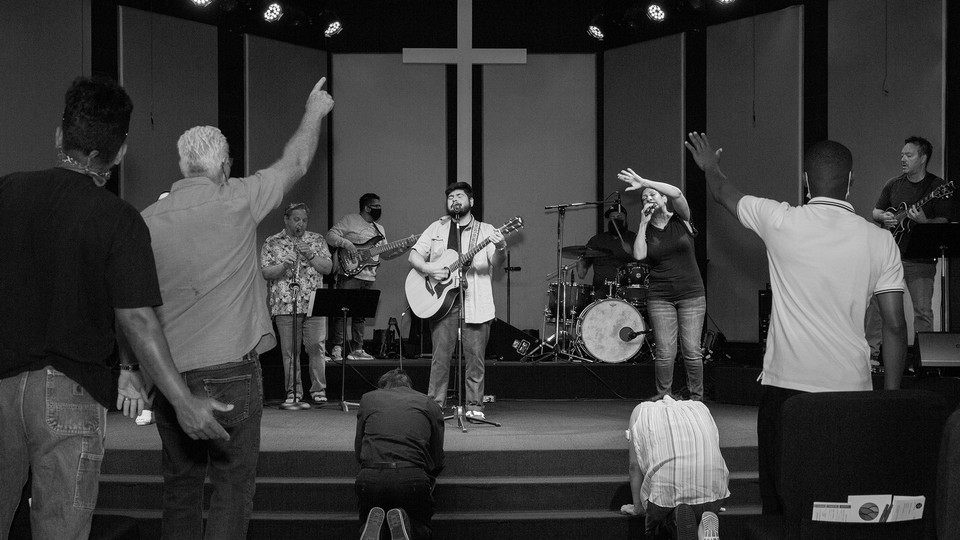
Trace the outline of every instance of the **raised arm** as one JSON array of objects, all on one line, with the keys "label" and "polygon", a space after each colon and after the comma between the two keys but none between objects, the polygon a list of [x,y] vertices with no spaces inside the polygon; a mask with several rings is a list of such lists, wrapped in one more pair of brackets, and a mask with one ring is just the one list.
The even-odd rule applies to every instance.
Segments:
[{"label": "raised arm", "polygon": [[306,104],[306,109],[299,126],[286,145],[281,158],[266,169],[277,175],[283,184],[285,193],[289,191],[300,178],[305,175],[316,151],[323,119],[333,107],[334,103],[332,97],[322,88],[326,80],[324,76],[317,83],[308,97]]},{"label": "raised arm", "polygon": [[688,202],[680,189],[673,185],[644,178],[634,172],[630,167],[617,174],[619,179],[629,184],[625,191],[641,190],[648,187],[654,189],[668,198],[671,202],[674,210],[681,219],[688,221],[692,218]]},{"label": "raised arm", "polygon": [[688,136],[689,140],[684,142],[685,147],[689,150],[697,165],[704,171],[708,188],[715,202],[719,203],[737,219],[737,206],[740,200],[745,195],[720,171],[719,160],[722,153],[722,148],[714,151],[705,133],[690,132]]}]

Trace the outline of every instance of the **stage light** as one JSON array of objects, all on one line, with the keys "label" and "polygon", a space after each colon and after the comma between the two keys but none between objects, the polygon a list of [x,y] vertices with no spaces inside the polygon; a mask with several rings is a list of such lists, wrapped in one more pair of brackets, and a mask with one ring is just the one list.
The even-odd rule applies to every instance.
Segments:
[{"label": "stage light", "polygon": [[649,19],[655,22],[663,22],[666,17],[666,13],[663,7],[659,4],[654,3],[649,5],[647,9],[647,15]]},{"label": "stage light", "polygon": [[734,3],[737,0],[717,0],[717,4],[718,3],[722,5],[726,5]]},{"label": "stage light", "polygon": [[603,41],[605,36],[604,29],[604,16],[602,13],[596,15],[590,22],[587,28],[587,34],[599,41]]},{"label": "stage light", "polygon": [[275,2],[268,4],[263,14],[264,20],[271,23],[275,23],[279,21],[283,16],[284,12],[282,6],[278,3]]},{"label": "stage light", "polygon": [[199,7],[206,7],[212,3],[212,0],[191,0],[193,4]]},{"label": "stage light", "polygon": [[332,11],[323,11],[320,16],[320,23],[326,38],[332,37],[340,33],[343,29],[343,25],[341,19]]}]

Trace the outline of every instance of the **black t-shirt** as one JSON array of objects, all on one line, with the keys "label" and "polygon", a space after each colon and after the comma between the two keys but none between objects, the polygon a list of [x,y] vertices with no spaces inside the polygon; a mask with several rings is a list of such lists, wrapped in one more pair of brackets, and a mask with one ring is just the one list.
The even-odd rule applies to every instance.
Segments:
[{"label": "black t-shirt", "polygon": [[102,188],[98,188],[88,176],[61,168],[13,174],[0,178],[0,379],[50,365],[77,382],[99,402],[108,407],[115,401],[116,385],[110,368],[115,356],[114,308],[133,308],[155,306],[162,303],[148,230],[140,214],[129,204]]},{"label": "black t-shirt", "polygon": [[406,462],[418,465],[431,477],[436,477],[444,467],[444,419],[439,405],[429,397],[408,387],[397,387],[388,389],[380,389],[364,394],[359,405],[355,444],[356,456],[361,465],[366,462]]},{"label": "black t-shirt", "polygon": [[[889,179],[882,189],[875,207],[880,210],[885,210],[892,208],[899,210],[901,204],[911,206],[946,183],[943,179],[931,173],[927,172],[924,178],[919,183],[910,182],[906,174]],[[951,212],[952,198],[948,197],[931,199],[923,208],[924,213],[928,219],[939,218],[950,218]],[[898,243],[902,256],[906,249],[913,233],[905,233]],[[916,261],[935,263],[937,259],[912,259]]]},{"label": "black t-shirt", "polygon": [[676,301],[706,295],[696,260],[694,240],[682,220],[675,213],[662,230],[650,224],[646,228],[647,257],[642,261],[649,265],[650,271],[648,298]]}]

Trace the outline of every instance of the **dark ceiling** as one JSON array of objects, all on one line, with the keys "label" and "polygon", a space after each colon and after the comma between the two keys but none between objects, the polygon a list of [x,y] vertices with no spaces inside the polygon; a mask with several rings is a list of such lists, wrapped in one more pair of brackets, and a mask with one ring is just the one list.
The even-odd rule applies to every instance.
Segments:
[{"label": "dark ceiling", "polygon": [[[118,0],[120,4],[215,25],[236,33],[248,33],[336,52],[399,52],[406,47],[456,47],[457,0],[278,0],[287,7],[284,16],[278,23],[268,24],[262,18],[264,0],[213,0],[209,6],[198,8],[189,0]],[[658,24],[647,19],[644,10],[651,0],[473,0],[474,47],[483,48],[525,48],[531,53],[594,52],[769,11],[805,2],[801,0],[737,0],[725,6],[714,0],[661,0],[668,11],[668,20]],[[320,13],[329,9],[338,14],[345,28],[340,34],[331,38],[324,38],[320,27]],[[606,16],[607,36],[602,43],[587,35],[586,27],[600,12]]]}]

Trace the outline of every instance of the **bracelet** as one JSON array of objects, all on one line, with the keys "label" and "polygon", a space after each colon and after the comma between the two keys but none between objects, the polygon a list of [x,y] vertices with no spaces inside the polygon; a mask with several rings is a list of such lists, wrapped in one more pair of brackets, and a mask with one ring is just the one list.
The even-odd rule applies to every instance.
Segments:
[{"label": "bracelet", "polygon": [[129,364],[122,364],[119,366],[121,370],[126,371],[131,371],[133,372],[140,371],[140,364],[138,363],[133,363]]},{"label": "bracelet", "polygon": [[495,246],[497,250],[501,251],[505,251],[507,247],[507,243],[505,241],[502,246]]}]

